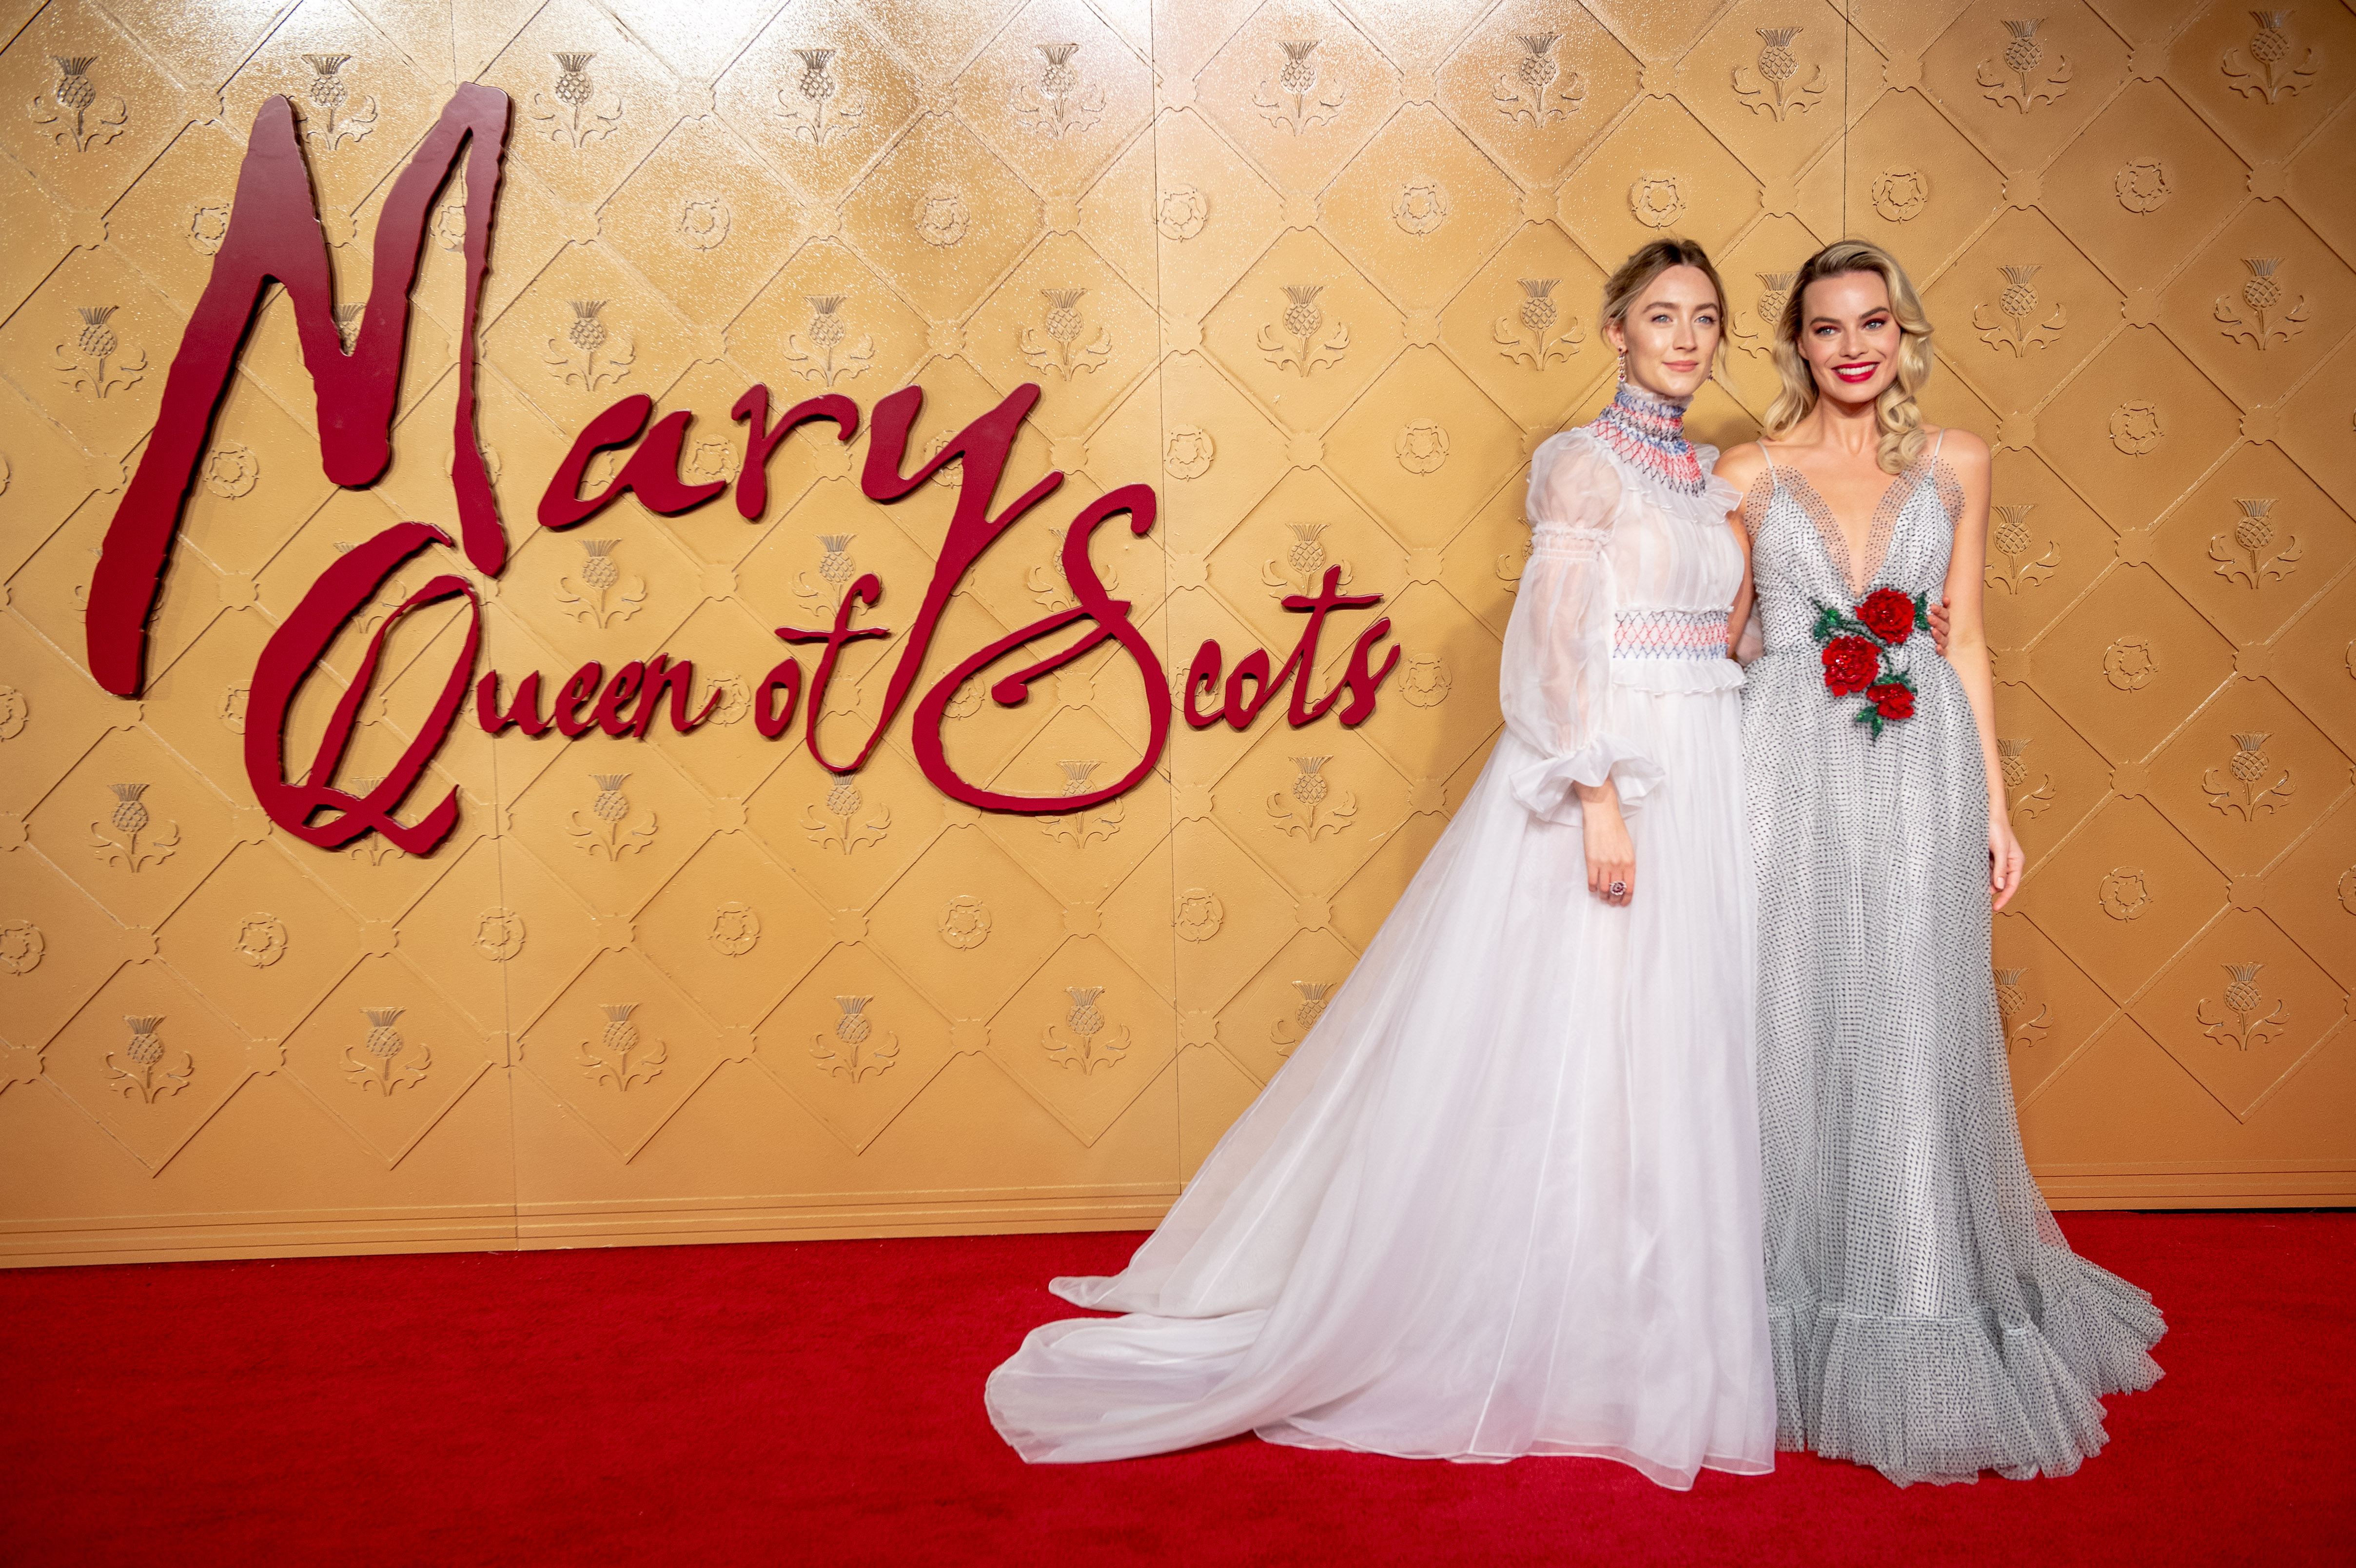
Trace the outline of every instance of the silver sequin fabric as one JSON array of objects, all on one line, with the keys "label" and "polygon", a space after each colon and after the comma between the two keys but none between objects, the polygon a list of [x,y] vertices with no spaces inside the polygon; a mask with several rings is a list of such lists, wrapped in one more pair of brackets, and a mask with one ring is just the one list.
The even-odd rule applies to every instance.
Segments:
[{"label": "silver sequin fabric", "polygon": [[1812,631],[1817,604],[1852,606],[1876,586],[1940,596],[1962,493],[1946,466],[1926,456],[1890,487],[1854,573],[1837,525],[1805,478],[1778,462],[1745,499],[1765,648],[1743,691],[1746,790],[1759,892],[1759,1036],[1765,1265],[1778,1399],[1778,1445],[1872,1465],[1898,1483],[2070,1474],[2104,1444],[2103,1396],[2148,1387],[2161,1372],[2147,1352],[2165,1327],[2147,1294],[2072,1253],[2028,1172],[1992,982],[1985,775],[1976,730],[1961,682],[1920,631],[1903,650],[1919,691],[1917,713],[1874,737],[1854,716],[1865,699],[1830,693]]}]

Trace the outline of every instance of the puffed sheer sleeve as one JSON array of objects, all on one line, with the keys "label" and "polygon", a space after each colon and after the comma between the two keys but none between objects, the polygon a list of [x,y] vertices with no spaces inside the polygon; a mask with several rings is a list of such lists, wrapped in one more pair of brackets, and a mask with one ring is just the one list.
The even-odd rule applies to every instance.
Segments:
[{"label": "puffed sheer sleeve", "polygon": [[1537,757],[1518,765],[1509,779],[1514,796],[1541,819],[1568,825],[1580,822],[1580,803],[1573,786],[1613,780],[1624,809],[1640,800],[1664,777],[1658,764],[1610,726],[1614,588],[1607,545],[1622,502],[1622,484],[1612,459],[1587,435],[1576,432],[1547,441],[1534,459],[1526,513],[1533,529],[1532,550],[1517,587],[1501,663],[1501,701],[1507,731]]}]

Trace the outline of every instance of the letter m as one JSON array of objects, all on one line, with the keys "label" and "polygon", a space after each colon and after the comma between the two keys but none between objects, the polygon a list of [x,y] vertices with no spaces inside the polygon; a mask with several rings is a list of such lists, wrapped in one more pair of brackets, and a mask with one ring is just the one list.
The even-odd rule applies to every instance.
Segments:
[{"label": "letter m", "polygon": [[461,538],[468,562],[487,575],[500,570],[507,548],[487,470],[475,431],[476,323],[511,105],[505,92],[470,82],[460,86],[385,199],[376,228],[370,290],[355,343],[348,354],[334,318],[327,253],[292,109],[284,95],[268,99],[254,122],[223,242],[167,376],[156,424],[109,529],[91,585],[87,619],[89,666],[104,690],[134,697],[143,684],[146,627],[212,422],[270,280],[286,287],[314,392],[324,471],[337,485],[360,488],[377,480],[391,458],[391,431],[416,276],[432,199],[463,155],[466,159],[466,283],[452,473]]}]

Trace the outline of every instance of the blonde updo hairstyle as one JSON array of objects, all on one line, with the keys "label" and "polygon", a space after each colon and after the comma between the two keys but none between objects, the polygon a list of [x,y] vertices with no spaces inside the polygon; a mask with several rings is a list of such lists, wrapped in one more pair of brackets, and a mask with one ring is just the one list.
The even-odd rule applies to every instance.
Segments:
[{"label": "blonde updo hairstyle", "polygon": [[1626,317],[1645,288],[1661,274],[1677,266],[1692,266],[1707,276],[1718,299],[1719,325],[1719,340],[1713,353],[1713,367],[1722,360],[1725,349],[1725,330],[1728,318],[1726,286],[1702,246],[1687,240],[1667,238],[1653,241],[1633,252],[1605,282],[1598,324],[1606,328],[1616,323],[1624,327]]},{"label": "blonde updo hairstyle", "polygon": [[1805,262],[1789,292],[1775,330],[1772,354],[1782,385],[1766,415],[1766,435],[1772,440],[1788,434],[1813,412],[1820,396],[1811,368],[1798,349],[1806,290],[1813,283],[1846,274],[1872,273],[1882,278],[1901,335],[1895,380],[1877,397],[1875,410],[1879,435],[1876,458],[1881,470],[1898,475],[1915,461],[1927,439],[1916,398],[1930,378],[1933,370],[1932,327],[1916,291],[1901,266],[1886,250],[1865,241],[1844,240],[1825,247]]}]

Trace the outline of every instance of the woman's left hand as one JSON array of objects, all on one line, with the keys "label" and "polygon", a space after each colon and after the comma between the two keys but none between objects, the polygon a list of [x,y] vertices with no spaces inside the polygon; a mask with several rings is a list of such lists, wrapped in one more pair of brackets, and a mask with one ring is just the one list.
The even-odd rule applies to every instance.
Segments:
[{"label": "woman's left hand", "polygon": [[2023,873],[2025,855],[2000,808],[1998,812],[1992,813],[1988,837],[1991,864],[1991,882],[1995,909],[2001,910],[2018,889]]}]

